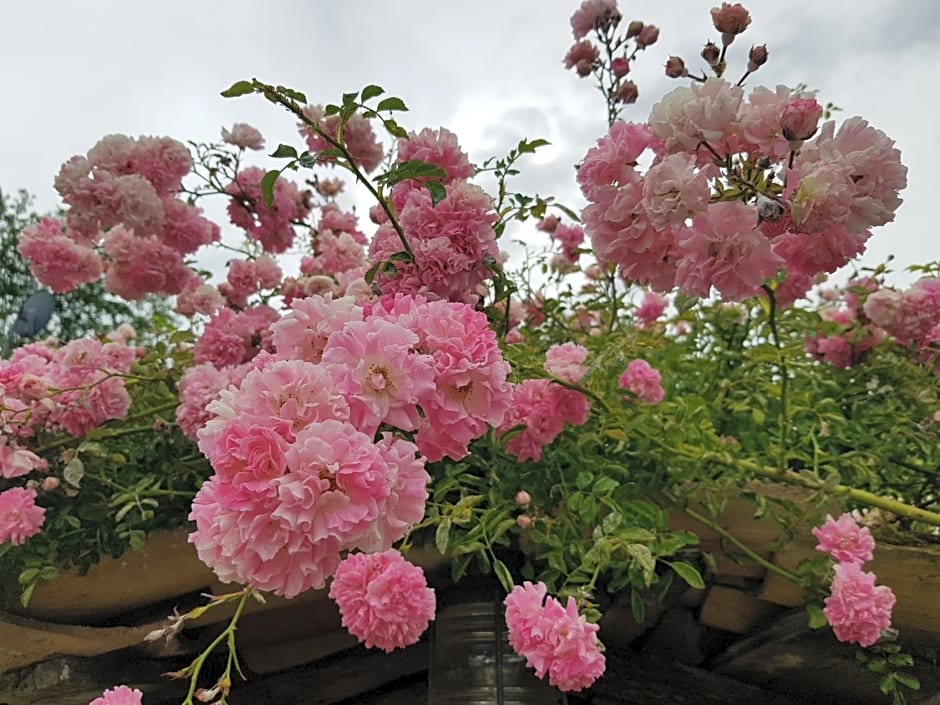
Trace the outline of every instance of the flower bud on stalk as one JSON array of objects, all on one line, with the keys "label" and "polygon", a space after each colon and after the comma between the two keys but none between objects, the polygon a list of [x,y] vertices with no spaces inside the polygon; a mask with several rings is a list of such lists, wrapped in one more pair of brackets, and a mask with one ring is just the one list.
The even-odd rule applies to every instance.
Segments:
[{"label": "flower bud on stalk", "polygon": [[747,68],[748,72],[752,73],[766,63],[769,53],[765,45],[759,45],[751,48],[749,55],[749,60]]},{"label": "flower bud on stalk", "polygon": [[623,57],[617,57],[612,60],[610,66],[611,71],[617,78],[621,78],[629,73],[630,68],[628,60]]},{"label": "flower bud on stalk", "polygon": [[658,40],[659,30],[655,25],[645,25],[636,37],[636,42],[638,47],[644,49],[654,44]]},{"label": "flower bud on stalk", "polygon": [[634,104],[638,98],[638,88],[635,83],[631,81],[628,81],[622,84],[617,94],[617,100],[625,104]]},{"label": "flower bud on stalk", "polygon": [[727,47],[732,43],[736,35],[744,32],[752,20],[748,12],[739,2],[732,5],[724,2],[720,8],[711,8],[711,14],[715,28],[722,33],[723,46]]},{"label": "flower bud on stalk", "polygon": [[629,23],[626,34],[626,38],[629,39],[634,37],[640,34],[644,27],[644,23],[642,21],[634,20]]},{"label": "flower bud on stalk", "polygon": [[665,75],[671,78],[679,78],[688,76],[689,74],[684,62],[679,56],[670,56],[665,65]]}]

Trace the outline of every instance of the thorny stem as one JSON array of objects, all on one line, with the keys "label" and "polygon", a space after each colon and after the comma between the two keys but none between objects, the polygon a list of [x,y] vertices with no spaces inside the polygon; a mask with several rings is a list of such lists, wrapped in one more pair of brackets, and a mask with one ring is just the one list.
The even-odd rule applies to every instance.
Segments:
[{"label": "thorny stem", "polygon": [[286,109],[298,118],[303,124],[322,138],[333,147],[340,151],[346,163],[344,165],[378,202],[388,218],[390,223],[398,235],[405,252],[413,258],[414,254],[406,238],[402,227],[398,220],[394,210],[387,199],[383,197],[372,183],[356,165],[351,154],[343,143],[330,135],[317,124],[305,115],[302,108],[293,100],[289,100],[283,96],[272,86],[253,78],[254,87],[263,93],[265,97]]}]

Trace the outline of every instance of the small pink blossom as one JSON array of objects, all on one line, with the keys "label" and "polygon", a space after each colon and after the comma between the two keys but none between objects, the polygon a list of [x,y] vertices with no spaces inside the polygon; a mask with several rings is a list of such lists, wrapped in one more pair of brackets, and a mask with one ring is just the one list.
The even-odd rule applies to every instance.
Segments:
[{"label": "small pink blossom", "polygon": [[649,365],[645,360],[636,359],[631,361],[619,379],[619,387],[635,394],[640,401],[649,404],[658,404],[663,400],[665,393],[661,385],[661,375],[659,371]]},{"label": "small pink blossom", "polygon": [[825,599],[824,613],[839,641],[856,643],[863,647],[871,646],[877,642],[882,632],[891,626],[891,613],[896,601],[893,591],[888,586],[875,586],[876,575],[870,572],[863,572],[859,563],[849,562],[835,564],[830,596]]},{"label": "small pink blossom", "polygon": [[125,685],[121,685],[104,691],[102,696],[91,701],[88,705],[142,705],[143,692],[137,689],[132,689]]},{"label": "small pink blossom", "polygon": [[509,643],[519,655],[526,658],[527,664],[541,678],[548,674],[550,684],[565,692],[578,691],[590,687],[605,671],[605,659],[597,637],[598,625],[589,623],[579,614],[573,597],[569,597],[565,608],[552,596],[546,597],[547,588],[543,583],[533,584],[527,581],[523,586],[516,586],[504,600]]},{"label": "small pink blossom", "polygon": [[599,51],[595,45],[591,42],[586,40],[582,40],[575,43],[568,51],[564,59],[565,68],[570,69],[574,68],[579,76],[584,77],[589,76],[599,58]]},{"label": "small pink blossom", "polygon": [[245,123],[235,123],[231,130],[222,128],[222,138],[224,142],[244,149],[261,150],[264,146],[265,141],[259,130],[250,125]]},{"label": "small pink blossom", "polygon": [[409,562],[396,549],[379,553],[349,553],[336,570],[329,594],[339,607],[343,626],[368,647],[378,647],[388,652],[416,644],[434,617],[436,603],[434,591],[428,587],[423,571]]},{"label": "small pink blossom", "polygon": [[820,119],[823,114],[823,107],[813,98],[794,98],[784,105],[781,115],[781,126],[784,137],[791,142],[800,142],[810,138],[816,133]]},{"label": "small pink blossom", "polygon": [[21,545],[29,538],[39,533],[44,522],[45,508],[40,507],[35,504],[37,494],[35,490],[16,487],[0,492],[0,545],[9,542],[15,545]]},{"label": "small pink blossom", "polygon": [[584,363],[588,353],[587,349],[572,342],[568,342],[563,344],[550,346],[546,353],[544,366],[547,372],[565,381],[576,384],[587,374],[588,370]]},{"label": "small pink blossom", "polygon": [[621,15],[617,8],[616,0],[584,0],[569,20],[575,40],[581,39],[594,30],[605,31],[621,21]]},{"label": "small pink blossom", "polygon": [[844,513],[836,520],[830,514],[823,525],[813,528],[812,532],[818,541],[817,550],[830,554],[834,560],[841,563],[852,562],[862,564],[872,559],[875,542],[868,528],[858,525],[850,513]]}]

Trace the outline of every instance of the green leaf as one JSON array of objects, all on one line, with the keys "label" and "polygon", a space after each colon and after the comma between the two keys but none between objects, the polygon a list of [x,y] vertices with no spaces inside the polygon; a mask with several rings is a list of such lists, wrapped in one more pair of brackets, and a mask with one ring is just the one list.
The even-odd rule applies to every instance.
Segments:
[{"label": "green leaf", "polygon": [[667,562],[667,563],[676,573],[681,578],[691,587],[698,589],[702,589],[706,586],[703,579],[697,568],[685,562]]},{"label": "green leaf", "polygon": [[242,80],[234,83],[227,89],[221,92],[221,96],[228,98],[232,97],[236,97],[249,94],[255,91],[253,84],[249,81]]},{"label": "green leaf", "polygon": [[920,681],[913,675],[901,672],[895,672],[894,675],[895,680],[910,689],[915,690],[919,690],[921,686]]},{"label": "green leaf", "polygon": [[819,629],[826,626],[828,623],[822,608],[818,603],[811,603],[806,605],[806,609],[809,619],[808,626],[812,629]]},{"label": "green leaf", "polygon": [[21,595],[20,599],[21,605],[25,608],[27,608],[37,584],[38,583],[33,582],[26,586]]},{"label": "green leaf", "polygon": [[442,554],[446,554],[448,545],[450,532],[452,524],[450,519],[448,518],[442,521],[438,526],[435,535],[435,544],[438,550]]},{"label": "green leaf", "polygon": [[577,476],[575,482],[577,489],[584,491],[588,490],[591,486],[594,480],[592,472],[586,471],[581,471]]},{"label": "green leaf", "polygon": [[13,547],[12,543],[4,543],[0,545],[0,559]]},{"label": "green leaf", "polygon": [[296,150],[293,146],[281,143],[270,156],[273,158],[297,158],[298,154]]},{"label": "green leaf", "polygon": [[372,284],[377,273],[380,267],[384,264],[384,260],[380,260],[374,264],[368,269],[364,275],[364,281],[368,284]]},{"label": "green leaf", "polygon": [[517,148],[519,153],[534,153],[538,148],[552,144],[544,139],[536,139],[531,141],[523,140],[519,144]]},{"label": "green leaf", "polygon": [[643,624],[645,621],[645,604],[638,590],[631,587],[631,610],[635,621],[639,624]]},{"label": "green leaf", "polygon": [[493,558],[493,570],[503,587],[507,593],[511,592],[514,587],[514,581],[507,566],[501,561],[501,560]]},{"label": "green leaf", "polygon": [[427,181],[426,186],[431,196],[432,206],[435,206],[446,198],[446,189],[439,181]]},{"label": "green leaf", "polygon": [[334,104],[327,104],[324,109],[324,116],[327,117],[340,113],[340,107]]},{"label": "green leaf", "polygon": [[80,487],[80,483],[84,475],[84,465],[80,458],[76,456],[66,465],[63,472],[63,476],[66,482],[73,487],[78,488]]},{"label": "green leaf", "polygon": [[273,205],[274,197],[274,188],[281,172],[278,170],[271,170],[265,174],[261,181],[261,189],[263,198],[265,205],[269,207]]},{"label": "green leaf", "polygon": [[365,102],[384,93],[384,89],[379,86],[371,83],[361,90],[361,98],[362,102]]},{"label": "green leaf", "polygon": [[59,575],[59,571],[56,567],[52,566],[46,566],[41,569],[39,574],[39,578],[43,580],[52,580],[56,579]]},{"label": "green leaf", "polygon": [[317,156],[306,151],[299,156],[298,161],[299,165],[305,168],[313,168],[317,163]]},{"label": "green leaf", "polygon": [[306,103],[308,98],[301,92],[278,84],[275,89],[276,91],[284,96],[301,103]]},{"label": "green leaf", "polygon": [[399,138],[408,138],[408,132],[403,128],[393,119],[383,119],[383,125],[388,132],[394,137]]},{"label": "green leaf", "polygon": [[408,109],[405,104],[400,98],[394,97],[387,97],[380,101],[376,107],[376,111],[407,111]]},{"label": "green leaf", "polygon": [[18,584],[25,586],[35,582],[38,578],[40,573],[40,568],[27,568],[20,573],[18,577]]}]

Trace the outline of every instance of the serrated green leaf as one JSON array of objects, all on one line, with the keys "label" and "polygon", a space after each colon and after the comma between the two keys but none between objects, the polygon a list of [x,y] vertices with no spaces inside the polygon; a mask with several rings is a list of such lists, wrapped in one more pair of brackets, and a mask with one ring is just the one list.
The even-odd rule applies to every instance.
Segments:
[{"label": "serrated green leaf", "polygon": [[363,88],[361,92],[361,99],[363,103],[384,93],[384,89],[379,86],[374,84],[370,84]]},{"label": "serrated green leaf", "polygon": [[234,83],[227,89],[221,92],[221,96],[228,98],[232,97],[236,97],[249,94],[255,91],[253,84],[250,81],[242,80]]},{"label": "serrated green leaf", "polygon": [[692,588],[701,589],[705,588],[705,583],[698,569],[688,563],[682,562],[667,562],[666,562],[675,572],[681,578]]},{"label": "serrated green leaf", "polygon": [[408,109],[403,101],[399,98],[390,96],[385,98],[379,102],[375,109],[377,111],[407,111]]},{"label": "serrated green leaf", "polygon": [[270,156],[273,158],[297,158],[298,154],[296,150],[293,146],[281,143]]},{"label": "serrated green leaf", "polygon": [[505,590],[508,593],[512,591],[514,587],[514,582],[508,567],[500,560],[494,557],[492,565],[494,572]]},{"label": "serrated green leaf", "polygon": [[449,541],[450,532],[452,524],[450,519],[444,519],[438,526],[435,535],[435,544],[438,550],[442,554],[446,554]]},{"label": "serrated green leaf", "polygon": [[383,119],[383,125],[388,133],[397,138],[408,138],[408,132],[403,128],[393,119]]},{"label": "serrated green leaf", "polygon": [[80,458],[76,456],[66,465],[63,471],[63,477],[67,483],[73,487],[78,488],[84,475],[84,464]]},{"label": "serrated green leaf", "polygon": [[274,189],[281,172],[278,170],[270,170],[262,177],[261,184],[261,190],[264,203],[269,207],[273,205],[274,199]]},{"label": "serrated green leaf", "polygon": [[324,115],[326,117],[338,114],[340,111],[340,107],[334,104],[327,104],[324,109]]},{"label": "serrated green leaf", "polygon": [[808,626],[812,629],[819,629],[828,625],[828,621],[821,606],[817,603],[811,603],[806,605],[806,609],[808,616]]}]

